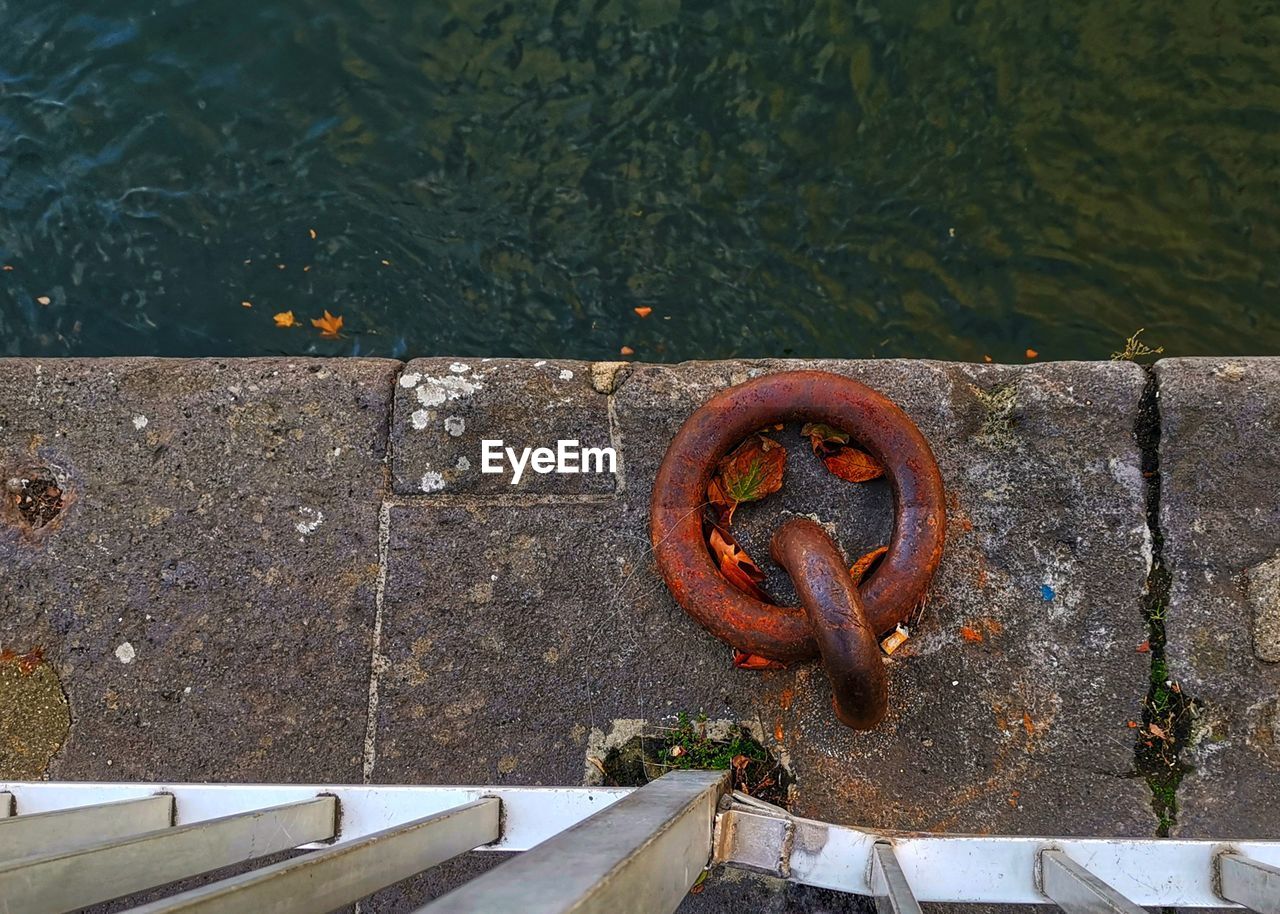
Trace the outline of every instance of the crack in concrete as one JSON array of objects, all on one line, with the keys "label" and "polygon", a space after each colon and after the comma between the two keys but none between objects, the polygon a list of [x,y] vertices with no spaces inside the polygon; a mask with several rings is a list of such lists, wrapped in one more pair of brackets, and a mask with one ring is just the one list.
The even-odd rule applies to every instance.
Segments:
[{"label": "crack in concrete", "polygon": [[370,667],[365,730],[362,751],[362,783],[370,784],[377,757],[377,721],[380,693],[380,676],[388,664],[381,650],[384,602],[388,575],[388,564],[390,537],[390,512],[394,501],[392,464],[394,444],[393,429],[396,393],[401,378],[408,365],[402,361],[392,380],[386,408],[385,439],[383,463],[383,493],[379,509],[377,574],[375,585],[374,620],[371,634]]},{"label": "crack in concrete", "polygon": [[1165,615],[1171,597],[1172,576],[1164,562],[1164,538],[1160,519],[1162,484],[1159,453],[1162,432],[1159,402],[1159,383],[1153,367],[1144,365],[1147,377],[1140,404],[1134,434],[1141,452],[1141,469],[1146,482],[1146,518],[1151,544],[1151,559],[1141,610],[1148,627],[1151,664],[1149,690],[1143,701],[1142,725],[1135,742],[1135,768],[1150,787],[1152,809],[1159,821],[1157,835],[1168,837],[1177,817],[1177,789],[1186,768],[1180,756],[1190,737],[1191,725],[1198,702],[1183,692],[1167,669]]}]

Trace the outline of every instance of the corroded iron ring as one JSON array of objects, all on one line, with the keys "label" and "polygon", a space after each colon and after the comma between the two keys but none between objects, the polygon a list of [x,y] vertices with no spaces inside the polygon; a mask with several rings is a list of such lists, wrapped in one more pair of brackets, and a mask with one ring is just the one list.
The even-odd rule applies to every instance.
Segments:
[{"label": "corroded iron ring", "polygon": [[941,558],[945,533],[945,498],[940,473],[929,445],[916,426],[895,403],[861,383],[825,372],[797,371],[763,376],[719,393],[691,415],[672,440],[655,480],[651,506],[651,537],[660,571],[677,602],[712,634],[742,650],[782,662],[793,662],[818,656],[820,647],[804,609],[778,606],[759,601],[732,586],[717,569],[704,539],[702,523],[707,487],[720,459],[746,437],[774,423],[790,421],[821,422],[843,431],[881,463],[893,491],[896,515],[889,549],[877,569],[857,588],[867,627],[876,634],[886,633],[906,618],[921,601]]}]

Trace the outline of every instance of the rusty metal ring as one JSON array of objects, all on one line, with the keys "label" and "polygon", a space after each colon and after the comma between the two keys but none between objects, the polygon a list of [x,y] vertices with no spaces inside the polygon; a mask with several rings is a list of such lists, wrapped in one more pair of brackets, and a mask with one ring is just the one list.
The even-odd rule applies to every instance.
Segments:
[{"label": "rusty metal ring", "polygon": [[651,502],[651,536],[660,572],[677,602],[716,637],[746,652],[789,663],[812,658],[821,653],[812,623],[804,608],[767,605],[735,588],[721,574],[712,559],[703,537],[702,518],[707,485],[721,458],[748,435],[779,421],[823,422],[847,433],[881,463],[893,491],[896,515],[889,549],[877,569],[856,589],[868,630],[879,636],[903,621],[921,601],[940,560],[945,536],[945,501],[940,473],[927,441],[903,411],[889,399],[861,383],[825,372],[797,371],[764,376],[720,392],[692,414],[673,438],[658,472]]}]

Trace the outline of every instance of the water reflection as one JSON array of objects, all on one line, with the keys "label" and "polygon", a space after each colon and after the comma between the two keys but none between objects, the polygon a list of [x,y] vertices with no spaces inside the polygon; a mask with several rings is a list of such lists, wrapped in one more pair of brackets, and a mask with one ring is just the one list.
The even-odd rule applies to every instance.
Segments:
[{"label": "water reflection", "polygon": [[[1275,263],[1280,142],[1280,15],[1259,4],[1060,3],[1037,11],[1015,2],[485,2],[408,4],[395,0],[197,4],[110,0],[88,15],[77,4],[0,2],[0,263],[0,352],[11,355],[300,353],[548,355],[613,358],[625,344],[647,359],[793,354],[1018,359],[1032,346],[1045,358],[1106,357],[1137,327],[1176,354],[1280,351]],[[342,340],[272,324],[277,310],[318,317],[325,307],[346,317]]]}]

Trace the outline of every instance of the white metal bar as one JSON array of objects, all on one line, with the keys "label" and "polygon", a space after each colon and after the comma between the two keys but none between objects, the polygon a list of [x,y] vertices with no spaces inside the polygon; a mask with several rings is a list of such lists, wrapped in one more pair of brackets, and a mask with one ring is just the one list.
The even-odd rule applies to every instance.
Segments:
[{"label": "white metal bar", "polygon": [[[750,855],[759,862],[776,853],[786,862],[786,877],[794,882],[870,896],[871,851],[878,840],[891,839],[897,859],[918,901],[1002,904],[1045,904],[1036,874],[1038,854],[1046,847],[1055,846],[1138,906],[1226,907],[1215,886],[1215,856],[1231,851],[1272,866],[1280,866],[1280,841],[1244,840],[1205,841],[1133,838],[1052,838],[1029,836],[934,835],[917,833],[881,833],[790,816],[790,849],[755,847]],[[717,855],[718,862],[737,864],[732,846]],[[723,817],[754,816],[763,813],[734,808]],[[773,834],[784,835],[788,831],[774,828]]]},{"label": "white metal bar", "polygon": [[634,788],[570,787],[359,785],[309,785],[76,782],[0,782],[0,791],[12,791],[24,814],[151,795],[162,792],[175,796],[177,810],[175,824],[181,825],[242,811],[263,808],[312,798],[320,794],[336,796],[342,816],[341,839],[347,841],[492,795],[503,804],[503,835],[497,843],[477,848],[481,851],[525,851],[628,795]]},{"label": "white metal bar", "polygon": [[1223,897],[1243,905],[1261,914],[1280,914],[1280,867],[1270,865],[1233,853],[1226,853],[1218,858],[1221,893]]},{"label": "white metal bar", "polygon": [[135,836],[39,857],[28,857],[0,868],[0,911],[27,914],[51,914],[73,910],[239,862],[333,837],[337,829],[337,802],[327,796],[176,827],[165,828]]},{"label": "white metal bar", "polygon": [[332,911],[483,844],[498,840],[500,829],[500,800],[487,798],[308,854],[132,909],[126,914],[237,914],[248,910],[259,914]]},{"label": "white metal bar", "polygon": [[19,858],[65,850],[168,827],[173,821],[174,800],[170,795],[153,795],[134,799],[110,802],[48,812],[17,815],[0,820],[0,864],[6,864]]},{"label": "white metal bar", "polygon": [[11,793],[0,791],[0,818],[5,818],[10,817],[13,813],[14,798]]},{"label": "white metal bar", "polygon": [[1067,856],[1061,850],[1047,849],[1040,854],[1043,893],[1069,914],[1146,914],[1144,909],[1130,901],[1102,880]]},{"label": "white metal bar", "polygon": [[422,908],[419,914],[472,914],[476,912],[520,912],[524,914],[617,914],[625,912],[673,912],[709,861],[717,802],[728,786],[726,772],[675,771],[647,784],[619,802],[530,851],[503,864]]},{"label": "white metal bar", "polygon": [[891,845],[885,842],[879,842],[873,845],[871,856],[872,868],[870,880],[876,903],[878,914],[922,914],[921,909],[897,860]]}]

